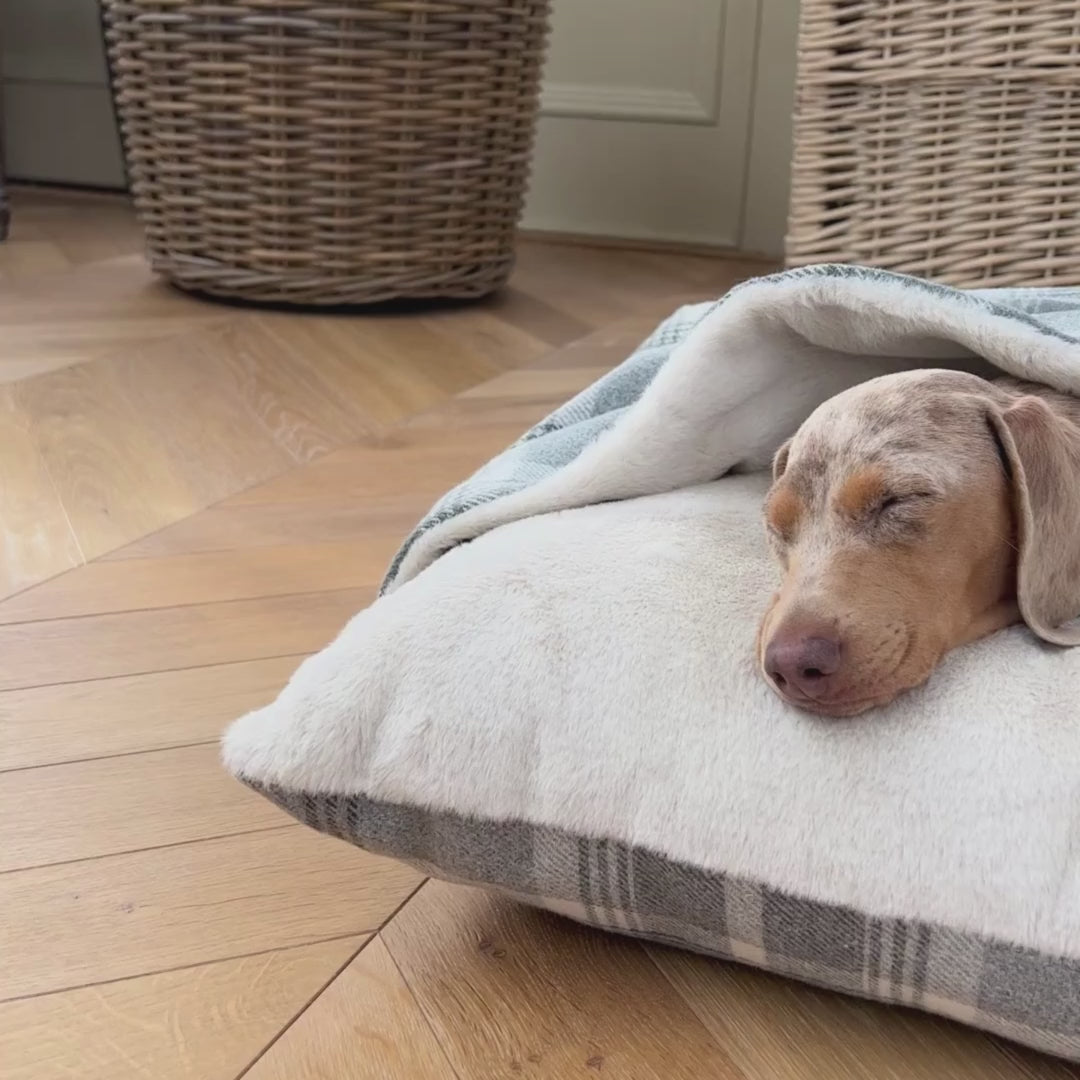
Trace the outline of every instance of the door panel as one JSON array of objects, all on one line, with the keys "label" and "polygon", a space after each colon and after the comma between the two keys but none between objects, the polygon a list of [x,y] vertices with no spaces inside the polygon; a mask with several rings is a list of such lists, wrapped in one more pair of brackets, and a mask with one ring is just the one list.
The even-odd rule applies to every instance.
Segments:
[{"label": "door panel", "polygon": [[629,238],[735,246],[738,241],[744,191],[758,15],[758,0],[554,0],[552,33],[531,189],[524,224],[531,228]]}]

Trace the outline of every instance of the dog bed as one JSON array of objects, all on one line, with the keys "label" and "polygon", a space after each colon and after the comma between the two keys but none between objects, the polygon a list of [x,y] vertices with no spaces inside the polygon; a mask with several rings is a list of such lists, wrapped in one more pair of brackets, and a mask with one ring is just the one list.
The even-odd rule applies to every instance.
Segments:
[{"label": "dog bed", "polygon": [[485,886],[595,925],[738,960],[846,992],[920,1007],[1080,1061],[1080,651],[1047,646],[1021,626],[951,654],[926,686],[853,721],[820,720],[787,708],[769,692],[754,669],[753,634],[775,579],[761,534],[762,471],[776,448],[821,401],[868,377],[917,365],[1000,371],[1080,394],[1080,290],[1008,290],[965,293],[882,272],[825,265],[748,282],[719,302],[678,311],[624,364],[562,408],[438,503],[401,548],[375,605],[355,617],[328,648],[303,663],[276,702],[237,721],[225,735],[223,760],[234,774],[309,825],[445,878]]}]

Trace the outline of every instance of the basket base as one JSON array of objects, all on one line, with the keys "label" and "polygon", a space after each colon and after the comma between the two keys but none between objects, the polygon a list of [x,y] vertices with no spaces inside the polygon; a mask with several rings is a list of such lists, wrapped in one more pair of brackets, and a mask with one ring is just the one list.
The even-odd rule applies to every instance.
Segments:
[{"label": "basket base", "polygon": [[206,260],[180,259],[150,251],[149,258],[152,269],[181,290],[207,299],[258,306],[296,309],[365,308],[398,303],[477,300],[490,295],[506,284],[514,265],[513,253],[480,263],[428,270],[411,267],[401,272],[383,271],[373,276],[284,273],[276,273],[228,266]]}]

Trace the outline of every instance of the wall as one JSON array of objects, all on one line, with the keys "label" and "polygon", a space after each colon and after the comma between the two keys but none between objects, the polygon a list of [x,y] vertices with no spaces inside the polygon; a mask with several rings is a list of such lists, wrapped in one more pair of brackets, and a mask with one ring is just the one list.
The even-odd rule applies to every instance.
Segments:
[{"label": "wall", "polygon": [[4,157],[10,177],[108,187],[122,186],[125,178],[108,87],[96,0],[0,0],[0,71],[2,75]]}]

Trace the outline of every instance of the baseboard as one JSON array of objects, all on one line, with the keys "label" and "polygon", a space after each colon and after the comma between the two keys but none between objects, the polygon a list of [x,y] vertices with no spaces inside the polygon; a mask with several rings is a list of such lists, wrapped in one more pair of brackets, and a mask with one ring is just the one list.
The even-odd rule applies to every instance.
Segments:
[{"label": "baseboard", "polygon": [[526,239],[561,245],[621,249],[657,253],[669,253],[735,259],[778,267],[781,261],[778,257],[758,252],[742,251],[728,245],[715,245],[672,240],[629,238],[603,235],[556,231],[533,228],[519,229],[519,236]]}]

